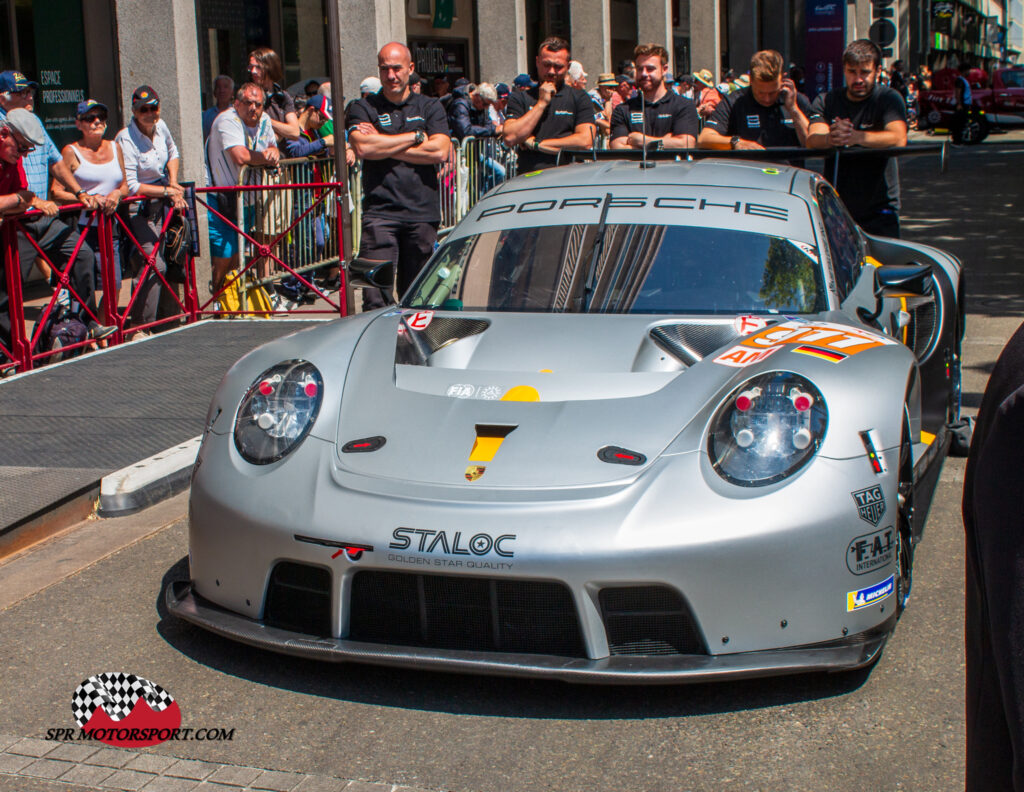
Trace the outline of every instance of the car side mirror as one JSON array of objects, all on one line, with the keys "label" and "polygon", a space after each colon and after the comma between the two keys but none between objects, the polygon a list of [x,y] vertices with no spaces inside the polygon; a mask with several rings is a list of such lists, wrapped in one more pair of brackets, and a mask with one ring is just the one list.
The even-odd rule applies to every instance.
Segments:
[{"label": "car side mirror", "polygon": [[351,286],[358,288],[378,288],[390,291],[395,283],[395,263],[390,260],[381,260],[356,257],[348,265],[348,281]]},{"label": "car side mirror", "polygon": [[884,265],[875,269],[875,296],[880,297],[923,296],[929,295],[932,290],[932,268],[930,264],[911,263],[904,265]]}]

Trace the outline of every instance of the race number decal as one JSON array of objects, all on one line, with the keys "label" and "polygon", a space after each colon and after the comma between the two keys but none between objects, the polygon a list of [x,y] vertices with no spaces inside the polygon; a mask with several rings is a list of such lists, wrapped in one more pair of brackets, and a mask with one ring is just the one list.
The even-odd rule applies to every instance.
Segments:
[{"label": "race number decal", "polygon": [[771,347],[759,350],[737,345],[714,358],[714,362],[726,366],[740,368],[746,367],[765,359],[782,347]]},{"label": "race number decal", "polygon": [[[771,353],[785,346],[790,346],[794,351],[819,357],[835,363],[864,351],[878,347],[897,344],[895,340],[872,332],[833,323],[823,322],[812,323],[793,320],[759,330],[713,360],[717,363],[734,367],[745,367],[764,359],[768,354],[759,355],[757,353]],[[741,317],[734,321],[738,324],[740,320],[753,317]]]},{"label": "race number decal", "polygon": [[432,320],[434,313],[433,311],[419,311],[407,317],[405,321],[408,327],[413,330],[420,331],[424,330],[428,327]]}]

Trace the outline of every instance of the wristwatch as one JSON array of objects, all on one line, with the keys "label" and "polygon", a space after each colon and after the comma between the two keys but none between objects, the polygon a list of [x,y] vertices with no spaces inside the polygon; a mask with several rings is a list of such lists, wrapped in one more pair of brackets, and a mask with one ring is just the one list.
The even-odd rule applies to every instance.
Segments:
[{"label": "wristwatch", "polygon": [[76,198],[82,194],[86,194],[86,190],[85,190],[81,188],[76,192],[74,194]]},{"label": "wristwatch", "polygon": [[419,145],[423,143],[426,139],[425,133],[421,130],[417,130],[415,134],[415,145]]},{"label": "wristwatch", "polygon": [[734,150],[737,148],[738,143],[741,139],[741,137],[737,135],[733,135],[730,140],[730,148]]}]

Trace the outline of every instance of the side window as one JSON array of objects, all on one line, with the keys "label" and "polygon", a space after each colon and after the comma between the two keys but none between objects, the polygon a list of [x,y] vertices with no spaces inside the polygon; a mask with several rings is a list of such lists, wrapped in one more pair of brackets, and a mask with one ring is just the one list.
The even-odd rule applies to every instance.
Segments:
[{"label": "side window", "polygon": [[861,243],[860,238],[838,196],[828,184],[822,184],[818,187],[817,196],[833,262],[834,271],[840,300],[844,299],[852,289],[859,275],[861,264]]}]

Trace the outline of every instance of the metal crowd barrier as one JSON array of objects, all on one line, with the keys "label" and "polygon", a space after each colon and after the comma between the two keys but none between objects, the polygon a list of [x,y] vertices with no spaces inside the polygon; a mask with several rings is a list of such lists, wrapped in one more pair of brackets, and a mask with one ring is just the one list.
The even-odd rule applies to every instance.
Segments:
[{"label": "metal crowd barrier", "polygon": [[[139,331],[209,317],[286,315],[299,313],[345,315],[345,268],[332,275],[341,262],[341,211],[352,211],[353,251],[358,251],[363,193],[360,163],[349,169],[349,207],[340,207],[341,194],[331,159],[284,159],[277,169],[243,167],[238,186],[190,188],[188,217],[197,238],[196,212],[205,210],[224,221],[239,236],[241,253],[238,265],[206,302],[199,301],[194,256],[207,240],[201,240],[186,257],[183,283],[173,282],[156,264],[174,212],[165,211],[159,237],[147,255],[145,248],[149,243],[137,238],[128,215],[128,206],[145,201],[140,197],[126,198],[119,213],[109,218],[96,210],[99,243],[95,252],[101,276],[95,290],[106,295],[115,293],[116,272],[125,264],[124,279],[135,278],[128,301],[106,299],[95,314],[87,312],[86,318],[118,328],[107,343],[120,344]],[[0,369],[26,371],[57,356],[65,356],[94,345],[88,339],[57,350],[46,349],[41,330],[58,309],[58,293],[67,288],[71,300],[79,302],[71,277],[74,262],[85,240],[87,227],[77,225],[81,204],[62,207],[61,216],[77,236],[73,256],[62,267],[36,246],[37,255],[54,269],[60,282],[38,316],[32,331],[27,331],[17,241],[20,222],[40,215],[35,211],[4,218],[0,229],[11,332],[8,344],[0,337]],[[450,231],[487,191],[517,174],[517,153],[505,147],[498,138],[471,138],[454,142],[449,160],[438,167],[441,217],[439,233]],[[287,279],[302,285],[323,307],[269,307],[262,298],[257,305],[249,305],[256,288],[272,298],[275,284]],[[162,303],[173,308],[149,323],[132,323],[131,314],[148,279],[169,296]],[[224,196],[217,206],[233,205],[238,221],[208,204],[210,193]],[[228,291],[237,295],[237,308],[224,305]],[[115,252],[114,237],[120,241],[121,253]]]}]

